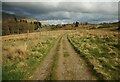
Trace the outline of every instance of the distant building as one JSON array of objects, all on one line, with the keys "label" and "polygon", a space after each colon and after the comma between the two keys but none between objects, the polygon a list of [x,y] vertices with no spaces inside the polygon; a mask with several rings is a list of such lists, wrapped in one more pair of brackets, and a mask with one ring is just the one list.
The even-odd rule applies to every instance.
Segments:
[{"label": "distant building", "polygon": [[46,30],[46,28],[39,28],[36,30]]}]

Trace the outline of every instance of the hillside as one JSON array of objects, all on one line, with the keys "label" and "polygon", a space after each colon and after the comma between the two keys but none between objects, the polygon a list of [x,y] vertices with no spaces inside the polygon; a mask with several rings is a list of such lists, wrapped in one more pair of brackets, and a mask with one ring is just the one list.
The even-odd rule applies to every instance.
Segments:
[{"label": "hillside", "polygon": [[8,20],[13,20],[15,16],[16,17],[19,19],[22,19],[27,17],[18,16],[16,15],[3,12],[2,13],[2,20],[5,20],[3,21]]},{"label": "hillside", "polygon": [[38,22],[37,20],[30,18],[19,16],[11,14],[10,14],[3,12],[2,15],[2,35],[18,34],[29,32],[32,32],[37,29],[41,27],[41,22]]}]

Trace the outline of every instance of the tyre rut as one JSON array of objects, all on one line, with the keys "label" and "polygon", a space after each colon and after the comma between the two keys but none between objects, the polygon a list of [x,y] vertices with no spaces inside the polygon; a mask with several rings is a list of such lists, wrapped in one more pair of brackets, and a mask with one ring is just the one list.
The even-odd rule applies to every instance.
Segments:
[{"label": "tyre rut", "polygon": [[74,50],[72,46],[69,42],[67,38],[67,34],[63,36],[60,41],[58,49],[56,55],[56,61],[53,62],[56,62],[52,73],[51,72],[52,80],[92,80],[97,78],[90,72],[90,71],[87,66],[87,65],[82,58],[80,58],[79,54],[77,54],[75,50]]},{"label": "tyre rut", "polygon": [[36,72],[34,74],[32,78],[34,80],[95,80],[96,78],[90,71],[88,67],[87,66],[87,65],[83,59],[78,56],[81,54],[77,54],[75,50],[74,50],[72,46],[69,42],[67,38],[67,34],[65,34],[60,37],[59,38],[56,42],[52,49],[51,49],[49,53],[38,68]]}]

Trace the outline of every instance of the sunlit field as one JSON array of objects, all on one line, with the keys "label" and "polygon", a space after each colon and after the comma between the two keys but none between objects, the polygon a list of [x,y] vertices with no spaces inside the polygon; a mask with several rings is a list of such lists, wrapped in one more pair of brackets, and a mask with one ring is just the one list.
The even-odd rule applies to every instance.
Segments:
[{"label": "sunlit field", "polygon": [[47,31],[41,31],[33,33],[28,33],[17,35],[13,35],[3,36],[2,39],[2,53],[3,67],[2,65],[3,71],[3,80],[7,80],[5,79],[11,80],[26,79],[30,79],[34,71],[36,70],[40,63],[44,61],[44,59],[50,50],[53,46],[57,39],[65,34],[67,34],[67,37],[69,41],[72,45],[75,50],[79,55],[79,57],[83,58],[83,59],[87,64],[91,71],[95,74],[98,79],[111,80],[117,80],[119,77],[118,72],[120,67],[119,64],[120,63],[119,58],[120,51],[119,50],[120,48],[118,44],[118,32],[114,31],[102,30],[88,30],[81,29],[77,30],[67,30]]},{"label": "sunlit field", "polygon": [[61,31],[42,31],[44,32],[40,32],[25,34],[15,35],[3,36],[2,39],[2,52],[3,50],[2,54],[3,66],[2,65],[3,73],[3,80],[7,79],[11,80],[15,79],[17,80],[19,79],[30,78],[30,76],[32,73],[41,62],[49,51],[50,49],[53,45],[57,38],[63,33],[65,32]]},{"label": "sunlit field", "polygon": [[119,58],[120,50],[119,52],[120,46],[118,43],[118,32],[109,31],[105,30],[80,30],[74,33],[70,33],[68,36],[68,38],[71,43],[74,47],[77,52],[81,54],[79,55],[84,58],[84,59],[88,64],[89,66],[96,74],[97,75],[102,79],[110,80],[113,79],[118,79],[119,74],[118,73],[120,67],[119,65],[120,61]]}]

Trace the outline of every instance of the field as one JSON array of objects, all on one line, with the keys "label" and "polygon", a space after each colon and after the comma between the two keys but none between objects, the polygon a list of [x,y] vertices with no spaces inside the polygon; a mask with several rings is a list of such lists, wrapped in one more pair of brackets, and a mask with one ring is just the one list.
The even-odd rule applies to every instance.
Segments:
[{"label": "field", "polygon": [[97,75],[102,79],[110,80],[113,79],[118,79],[118,74],[119,76],[118,72],[120,67],[119,64],[120,60],[119,62],[119,58],[120,50],[119,52],[120,47],[119,47],[120,45],[118,45],[118,33],[116,32],[97,30],[98,31],[94,30],[81,30],[75,33],[72,33],[68,35],[69,40],[74,47],[77,52],[81,54],[79,55],[84,58],[88,64],[91,69],[95,71],[96,75]]},{"label": "field", "polygon": [[13,80],[22,79],[30,76],[31,74],[41,62],[44,58],[50,49],[53,45],[53,44],[57,38],[59,36],[60,36],[59,32],[57,31],[53,31],[51,32],[39,32],[28,34],[30,35],[26,34],[15,35],[3,36],[2,39],[2,45],[3,43],[2,48],[3,52],[2,56],[3,64],[3,80],[8,79],[10,80],[15,79]]},{"label": "field", "polygon": [[120,71],[120,65],[119,67],[120,62],[119,58],[120,50],[119,52],[120,46],[118,43],[118,32],[116,31],[104,30],[98,29],[100,30],[90,30],[80,29],[78,30],[65,30],[45,31],[41,31],[32,33],[28,33],[15,35],[2,36],[2,57],[3,63],[2,61],[3,66],[2,67],[2,76],[3,80],[21,80],[25,79],[36,80],[85,80],[118,80],[120,77],[117,72]]}]

